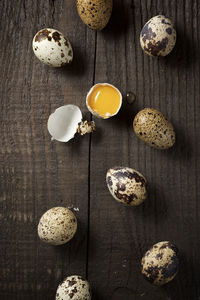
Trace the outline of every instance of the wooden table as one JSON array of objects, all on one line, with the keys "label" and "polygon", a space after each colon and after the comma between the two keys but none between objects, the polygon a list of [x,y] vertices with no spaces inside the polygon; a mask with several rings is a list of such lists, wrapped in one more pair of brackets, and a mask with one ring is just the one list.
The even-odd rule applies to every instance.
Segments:
[{"label": "wooden table", "polygon": [[[0,158],[1,183],[0,198],[0,299],[10,300],[14,299],[25,300],[54,299],[57,286],[67,275],[78,274],[87,277],[92,286],[93,299],[106,300],[200,300],[200,226],[199,221],[200,203],[200,141],[199,137],[200,127],[199,108],[200,82],[199,56],[200,42],[200,1],[180,0],[176,1],[136,0],[115,0],[113,13],[109,25],[101,32],[94,32],[84,25],[77,14],[75,0],[29,0],[23,1],[1,0],[0,4],[1,18],[0,36],[1,60],[0,85],[1,105],[0,128],[1,133]],[[117,117],[107,120],[95,119],[97,129],[96,133],[81,138],[77,137],[68,143],[51,142],[46,126],[48,115],[61,105],[73,103],[80,106],[85,118],[91,118],[85,104],[85,96],[92,85],[98,82],[108,82],[117,86],[125,96],[127,91],[133,91],[136,95],[136,103],[130,106],[124,98],[123,108]],[[154,287],[144,280],[140,271],[140,260],[145,251],[153,244],[163,240],[170,240],[178,246],[181,260],[180,271],[176,278],[169,284],[162,288]],[[117,203],[108,192],[105,181],[105,176],[107,169],[116,165],[129,166],[141,171],[148,179],[149,187],[149,198],[144,204],[136,208],[125,207]],[[147,146],[134,135],[132,127],[132,120],[137,111],[145,107],[152,107],[161,110],[174,125],[177,135],[176,144],[170,151],[159,151]],[[140,31],[145,22],[154,15],[162,13],[171,18],[177,27],[178,39],[174,51],[166,58],[153,59],[143,54],[139,42]],[[45,27],[56,28],[65,34],[72,43],[74,51],[74,60],[71,66],[61,69],[53,69],[42,64],[34,55],[32,49],[32,38],[37,31]],[[40,217],[48,209],[55,206],[71,207],[78,219],[78,231],[74,239],[66,245],[58,247],[49,246],[41,242],[37,235],[37,225]]]}]

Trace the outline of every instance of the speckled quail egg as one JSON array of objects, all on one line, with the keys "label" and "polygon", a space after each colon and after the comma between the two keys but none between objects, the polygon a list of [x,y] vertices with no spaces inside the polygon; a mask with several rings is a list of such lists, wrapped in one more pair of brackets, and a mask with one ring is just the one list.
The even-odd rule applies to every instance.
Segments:
[{"label": "speckled quail egg", "polygon": [[145,277],[147,280],[156,285],[163,285],[172,280],[176,275],[178,271],[179,265],[178,251],[177,247],[170,242],[168,241],[163,241],[154,245],[147,251],[143,257],[141,262],[142,268],[142,273]]},{"label": "speckled quail egg", "polygon": [[66,278],[58,287],[56,293],[56,300],[90,300],[91,298],[90,291],[90,287],[88,281],[87,281],[80,276],[74,275]]},{"label": "speckled quail egg", "polygon": [[112,196],[119,202],[126,205],[131,206],[136,206],[140,204],[146,199],[147,193],[146,188],[147,182],[143,175],[137,171],[131,168],[125,167],[113,167],[115,168],[110,168],[107,172],[106,176],[106,180],[108,188]]},{"label": "speckled quail egg", "polygon": [[133,121],[133,127],[136,134],[139,138],[151,146],[158,149],[167,149],[173,146],[175,142],[175,133],[172,125],[164,116],[161,112],[155,109],[151,108],[146,108],[138,112]]},{"label": "speckled quail egg", "polygon": [[141,46],[145,53],[149,55],[154,57],[161,56],[165,56],[169,54],[171,52],[175,45],[176,41],[176,31],[171,20],[162,15],[157,15],[149,20],[144,26],[141,32],[140,37],[140,42]]},{"label": "speckled quail egg", "polygon": [[66,65],[72,62],[73,56],[73,52],[72,47],[69,41],[60,31],[53,29],[49,28],[45,28],[36,33],[36,35],[34,36],[32,44],[34,53],[39,60],[45,64],[54,67],[61,67]]},{"label": "speckled quail egg", "polygon": [[113,0],[77,0],[77,7],[78,13],[84,24],[86,24],[90,29],[97,30],[102,30],[107,24],[111,16],[113,4]]},{"label": "speckled quail egg", "polygon": [[60,245],[64,244],[70,240],[72,239],[76,232],[77,228],[77,220],[75,216],[72,211],[65,207],[53,207],[43,214],[39,222],[38,227],[38,234],[41,240],[49,244],[54,245]]}]

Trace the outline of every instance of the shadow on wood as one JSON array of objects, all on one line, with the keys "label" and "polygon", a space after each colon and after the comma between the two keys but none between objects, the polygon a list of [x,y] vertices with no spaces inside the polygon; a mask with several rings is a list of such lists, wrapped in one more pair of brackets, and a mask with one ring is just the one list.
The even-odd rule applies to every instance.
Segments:
[{"label": "shadow on wood", "polygon": [[73,47],[73,60],[71,64],[67,65],[64,67],[59,69],[61,75],[62,73],[70,78],[72,76],[83,77],[85,73],[86,71],[87,73],[87,63],[89,60],[89,58],[87,58],[87,54],[83,55],[83,54],[78,47]]},{"label": "shadow on wood", "polygon": [[114,1],[113,7],[113,11],[109,22],[105,29],[102,32],[102,34],[106,37],[104,38],[114,39],[120,36],[125,34],[127,30],[129,25],[128,22],[128,16],[126,15],[126,11],[125,7],[126,3],[123,1]]},{"label": "shadow on wood", "polygon": [[168,159],[176,160],[180,160],[182,164],[187,163],[193,159],[194,159],[193,154],[193,149],[190,137],[188,136],[186,136],[186,130],[177,125],[174,129],[176,134],[176,141],[173,147],[164,152]]},{"label": "shadow on wood", "polygon": [[177,39],[176,44],[173,50],[170,54],[163,58],[159,58],[160,62],[166,64],[167,67],[171,67],[173,69],[179,69],[180,71],[184,71],[184,72],[193,65],[199,63],[199,51],[198,46],[195,41],[196,40],[192,39],[192,35],[190,36],[186,35],[185,31],[183,31],[183,29],[178,27],[177,30]]}]

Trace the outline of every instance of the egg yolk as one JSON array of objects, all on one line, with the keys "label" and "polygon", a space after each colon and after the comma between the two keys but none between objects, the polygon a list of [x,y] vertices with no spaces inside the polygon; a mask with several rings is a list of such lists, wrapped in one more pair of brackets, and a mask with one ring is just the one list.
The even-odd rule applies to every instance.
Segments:
[{"label": "egg yolk", "polygon": [[88,104],[92,110],[97,112],[100,116],[106,117],[110,116],[116,113],[120,107],[121,99],[119,92],[113,87],[109,85],[96,85],[90,94],[88,98]]}]

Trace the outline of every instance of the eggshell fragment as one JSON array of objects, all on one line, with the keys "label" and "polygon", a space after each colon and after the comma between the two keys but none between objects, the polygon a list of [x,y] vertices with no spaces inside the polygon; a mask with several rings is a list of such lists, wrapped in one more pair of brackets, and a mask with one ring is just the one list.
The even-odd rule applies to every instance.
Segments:
[{"label": "eggshell fragment", "polygon": [[139,138],[151,146],[158,149],[167,149],[173,146],[175,142],[175,133],[172,125],[164,116],[161,112],[155,109],[151,108],[146,108],[142,110],[141,110],[135,117],[133,121],[133,127],[136,134]]},{"label": "eggshell fragment", "polygon": [[178,251],[177,247],[168,241],[164,241],[158,243],[154,245],[147,251],[143,257],[141,262],[142,268],[142,273],[148,281],[149,281],[155,285],[163,285],[172,280],[176,275],[178,271],[179,265]]},{"label": "eggshell fragment", "polygon": [[72,211],[67,208],[63,207],[53,207],[43,214],[39,222],[38,227],[38,234],[41,240],[49,244],[54,245],[60,245],[64,244],[70,240],[72,239],[76,232],[77,228],[77,220],[75,216]]},{"label": "eggshell fragment", "polygon": [[147,194],[146,188],[147,182],[143,175],[137,171],[133,169],[126,167],[113,167],[115,168],[111,168],[107,171],[106,178],[107,186],[112,196],[119,202],[126,205],[133,206],[137,206],[141,204],[146,198]]},{"label": "eggshell fragment", "polygon": [[73,58],[73,52],[72,47],[69,41],[60,31],[53,29],[49,28],[45,28],[36,33],[36,35],[34,36],[32,44],[34,53],[39,60],[45,64],[54,67],[61,67],[66,65],[72,62]]},{"label": "eggshell fragment", "polygon": [[54,139],[61,142],[66,142],[73,138],[77,130],[78,124],[81,122],[82,118],[82,114],[78,106],[73,105],[69,104],[69,105],[62,106],[56,109],[55,112],[50,115],[48,121],[47,126],[48,130],[52,137],[52,139]]},{"label": "eggshell fragment", "polygon": [[74,276],[70,276],[63,280],[63,281],[58,287],[56,293],[56,300],[91,300],[90,289],[90,287],[88,281],[77,275],[72,275]]},{"label": "eggshell fragment", "polygon": [[97,30],[102,30],[107,24],[111,16],[113,4],[113,1],[111,0],[77,0],[77,7],[78,13],[84,24],[86,24],[90,29]]},{"label": "eggshell fragment", "polygon": [[[99,118],[106,119],[107,119],[116,115],[117,115],[122,105],[122,95],[120,91],[114,85],[107,83],[98,83],[91,87],[91,88],[88,93],[86,97],[86,105],[89,111],[95,116]],[[120,98],[120,101],[119,106],[115,113],[111,114],[107,113],[106,116],[104,115],[99,114],[98,112],[89,105],[89,101],[88,101],[90,96],[95,88],[100,87],[102,86],[109,86],[113,88],[118,94]]]},{"label": "eggshell fragment", "polygon": [[140,43],[142,48],[147,55],[154,56],[154,57],[161,56],[165,56],[169,54],[171,52],[175,45],[176,41],[176,31],[171,20],[162,15],[158,15],[150,19],[144,26],[141,32],[140,37]]}]

